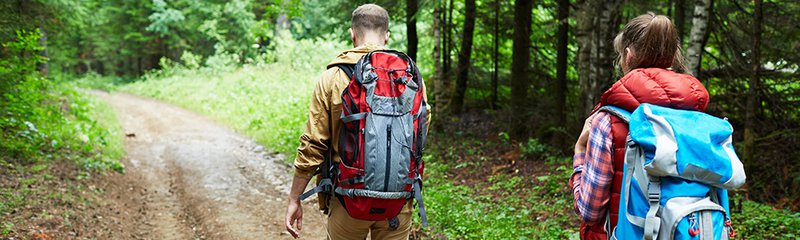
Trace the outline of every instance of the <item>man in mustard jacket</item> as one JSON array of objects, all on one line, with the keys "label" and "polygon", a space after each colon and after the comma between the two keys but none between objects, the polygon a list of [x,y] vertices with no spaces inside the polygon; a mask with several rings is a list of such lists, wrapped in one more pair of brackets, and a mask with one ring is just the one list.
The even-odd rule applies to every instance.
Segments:
[{"label": "man in mustard jacket", "polygon": [[[332,161],[337,164],[340,160],[338,152],[338,140],[341,123],[340,118],[342,110],[341,94],[350,81],[346,73],[334,65],[341,64],[354,64],[365,54],[371,51],[384,49],[389,37],[388,27],[389,17],[386,10],[376,4],[366,4],[356,8],[352,14],[351,27],[349,31],[354,48],[341,53],[328,65],[328,69],[323,72],[315,87],[309,106],[309,114],[305,130],[300,139],[300,144],[294,164],[295,170],[292,186],[289,196],[288,208],[285,223],[287,229],[292,236],[298,238],[302,225],[302,219],[303,215],[299,197],[305,189],[317,170],[324,160],[326,154],[330,154]],[[396,230],[390,230],[388,221],[368,221],[351,218],[338,201],[331,201],[324,195],[320,195],[320,206],[321,210],[328,213],[327,233],[329,239],[365,239],[367,235],[371,233],[371,239],[408,239],[411,227],[411,200],[398,216],[399,226]]]}]

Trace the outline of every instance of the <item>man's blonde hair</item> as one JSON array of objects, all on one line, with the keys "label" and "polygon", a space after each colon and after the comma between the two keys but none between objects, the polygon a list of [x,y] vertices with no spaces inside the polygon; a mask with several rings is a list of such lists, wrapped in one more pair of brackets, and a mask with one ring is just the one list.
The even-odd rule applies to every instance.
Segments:
[{"label": "man's blonde hair", "polygon": [[375,4],[364,4],[355,9],[352,14],[352,23],[351,27],[357,37],[363,37],[365,32],[371,31],[382,34],[388,32],[389,16],[387,11],[383,8]]}]

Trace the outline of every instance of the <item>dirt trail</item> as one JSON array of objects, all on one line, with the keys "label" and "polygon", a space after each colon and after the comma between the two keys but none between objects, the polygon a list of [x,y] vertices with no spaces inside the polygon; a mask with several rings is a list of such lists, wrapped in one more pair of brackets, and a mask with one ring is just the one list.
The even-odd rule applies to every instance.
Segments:
[{"label": "dirt trail", "polygon": [[[123,93],[94,92],[113,107],[127,136],[125,142],[127,155],[123,161],[126,166],[126,173],[109,193],[129,208],[138,208],[129,237],[139,239],[291,239],[282,224],[285,216],[286,199],[291,177],[288,169],[275,154],[265,152],[264,147],[200,115],[163,103]],[[324,239],[324,216],[317,211],[314,199],[304,202],[303,235],[305,239]]]}]

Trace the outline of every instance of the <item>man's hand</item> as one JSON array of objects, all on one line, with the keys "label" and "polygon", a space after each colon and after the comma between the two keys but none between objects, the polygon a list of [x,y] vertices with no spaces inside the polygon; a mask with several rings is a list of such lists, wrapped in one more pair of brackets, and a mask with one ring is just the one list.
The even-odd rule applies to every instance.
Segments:
[{"label": "man's hand", "polygon": [[291,189],[289,195],[289,201],[287,209],[287,214],[285,220],[285,225],[287,230],[294,238],[298,238],[299,234],[302,229],[302,219],[303,215],[301,203],[299,197],[309,183],[310,179],[294,176]]},{"label": "man's hand", "polygon": [[293,200],[290,198],[289,202],[285,223],[287,231],[295,238],[299,238],[299,234],[302,229],[302,222],[303,212],[301,204],[298,198]]}]

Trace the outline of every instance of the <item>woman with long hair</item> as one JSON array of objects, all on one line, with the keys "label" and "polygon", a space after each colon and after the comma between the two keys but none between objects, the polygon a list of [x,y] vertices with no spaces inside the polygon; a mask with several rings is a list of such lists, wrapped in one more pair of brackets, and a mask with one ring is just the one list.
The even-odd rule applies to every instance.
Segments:
[{"label": "woman with long hair", "polygon": [[[611,105],[622,108],[631,112],[641,104],[646,103],[677,109],[704,111],[708,103],[709,95],[705,87],[694,77],[684,73],[686,69],[681,51],[677,30],[668,17],[649,12],[632,19],[614,39],[614,47],[619,57],[618,64],[624,74],[612,87],[605,92],[595,110],[602,106]],[[573,192],[575,209],[581,220],[580,239],[606,239],[616,226],[618,216],[626,140],[628,133],[627,123],[617,117],[607,113],[595,111],[584,123],[583,129],[575,145],[575,152],[573,166],[574,171],[570,181]]]}]

